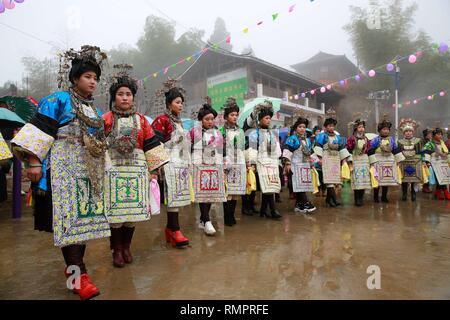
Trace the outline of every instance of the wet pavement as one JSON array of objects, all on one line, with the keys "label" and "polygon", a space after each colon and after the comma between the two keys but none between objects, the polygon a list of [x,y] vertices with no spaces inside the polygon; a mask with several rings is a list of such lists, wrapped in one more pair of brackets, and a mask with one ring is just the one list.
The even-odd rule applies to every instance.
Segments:
[{"label": "wet pavement", "polygon": [[[123,269],[113,268],[107,239],[89,242],[85,259],[91,277],[102,293],[97,299],[252,299],[450,299],[450,201],[437,202],[430,195],[420,194],[417,203],[398,201],[399,193],[390,191],[390,204],[374,204],[368,194],[363,208],[353,207],[353,196],[347,186],[342,193],[343,206],[336,209],[325,208],[324,199],[311,197],[319,209],[311,216],[292,213],[293,200],[289,200],[286,189],[282,195],[283,203],[278,205],[283,218],[280,222],[258,217],[241,216],[238,204],[237,226],[224,228],[220,213],[214,223],[219,229],[216,237],[207,237],[197,227],[195,205],[181,213],[182,231],[191,239],[191,247],[183,250],[175,249],[166,244],[163,235],[166,214],[154,217],[150,222],[138,224],[132,246],[135,262]],[[64,265],[60,250],[54,247],[52,235],[34,231],[31,209],[26,207],[23,219],[15,221],[10,219],[10,203],[0,205],[0,299],[56,299],[75,300],[79,299],[65,288]],[[381,274],[381,290],[367,289],[367,268],[372,265],[380,266]]]}]

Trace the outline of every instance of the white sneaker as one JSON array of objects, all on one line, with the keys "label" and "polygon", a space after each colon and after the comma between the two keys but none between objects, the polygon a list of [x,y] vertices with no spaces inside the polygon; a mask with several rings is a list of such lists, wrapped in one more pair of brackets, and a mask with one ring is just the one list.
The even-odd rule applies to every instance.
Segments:
[{"label": "white sneaker", "polygon": [[213,224],[209,221],[205,223],[201,222],[199,224],[199,228],[204,230],[205,234],[209,236],[214,236],[216,234],[216,230],[213,226]]}]

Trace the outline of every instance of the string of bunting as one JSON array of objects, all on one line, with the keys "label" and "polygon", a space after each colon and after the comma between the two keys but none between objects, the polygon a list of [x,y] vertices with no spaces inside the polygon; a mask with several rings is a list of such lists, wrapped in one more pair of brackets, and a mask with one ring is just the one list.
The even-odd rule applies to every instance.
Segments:
[{"label": "string of bunting", "polygon": [[[189,63],[194,61],[202,55],[207,53],[210,50],[215,50],[219,49],[221,44],[225,43],[230,44],[232,40],[231,34],[224,39],[216,43],[207,45],[206,47],[199,51],[195,53],[161,69],[151,73],[146,76],[140,80],[140,85],[146,82],[150,79],[154,79],[161,75],[165,75],[172,69],[185,64],[185,63]],[[278,20],[280,16],[279,12],[271,14],[271,21],[274,22]],[[288,13],[292,13],[296,8],[297,4],[293,4],[288,7]],[[263,20],[258,20],[255,27],[259,27],[263,25],[265,21]],[[247,27],[242,30],[242,34],[248,34],[250,31],[250,27]],[[310,0],[310,2],[314,2],[314,0]]]},{"label": "string of bunting", "polygon": [[7,9],[11,10],[15,8],[16,3],[22,3],[26,0],[0,0],[0,14],[3,14],[6,10]]},{"label": "string of bunting", "polygon": [[418,51],[412,54],[405,56],[401,56],[392,61],[388,63],[372,69],[367,72],[361,72],[348,78],[344,79],[319,87],[300,93],[293,95],[289,96],[289,100],[298,100],[301,98],[311,97],[317,94],[322,93],[333,90],[335,86],[345,87],[349,85],[350,81],[357,83],[361,81],[365,78],[372,78],[376,77],[378,71],[383,70],[383,69],[389,72],[395,72],[397,65],[401,62],[407,60],[411,64],[417,63],[419,59],[423,56],[426,51],[433,51],[437,52],[442,55],[443,55],[449,52],[449,47],[446,43],[442,42],[441,44],[434,43],[430,48],[422,51]]}]

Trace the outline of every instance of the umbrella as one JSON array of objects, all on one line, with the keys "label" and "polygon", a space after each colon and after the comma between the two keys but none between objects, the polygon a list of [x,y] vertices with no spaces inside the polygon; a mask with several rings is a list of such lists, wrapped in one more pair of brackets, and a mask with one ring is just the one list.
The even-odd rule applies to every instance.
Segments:
[{"label": "umbrella", "polygon": [[372,133],[366,133],[366,137],[370,140],[372,140],[376,138],[377,136],[378,138],[378,134]]},{"label": "umbrella", "polygon": [[192,119],[188,118],[183,118],[182,121],[184,130],[189,131],[190,129],[194,127],[195,123],[196,122]]},{"label": "umbrella", "polygon": [[0,126],[3,128],[16,128],[21,127],[25,125],[25,121],[21,119],[18,115],[11,111],[5,108],[0,108]]},{"label": "umbrella", "polygon": [[281,106],[282,99],[274,98],[256,98],[246,104],[240,114],[238,121],[239,126],[243,127],[244,122],[250,115],[253,111],[256,106],[260,104],[265,102],[266,100],[272,102],[274,108],[274,112],[278,112],[280,110]]},{"label": "umbrella", "polygon": [[3,102],[7,104],[9,109],[16,113],[19,117],[27,122],[29,122],[36,112],[38,102],[31,97],[3,96],[5,97],[0,98],[0,102]]},{"label": "umbrella", "polygon": [[147,116],[144,117],[148,120],[148,121],[151,125],[153,123],[153,119],[151,117]]}]

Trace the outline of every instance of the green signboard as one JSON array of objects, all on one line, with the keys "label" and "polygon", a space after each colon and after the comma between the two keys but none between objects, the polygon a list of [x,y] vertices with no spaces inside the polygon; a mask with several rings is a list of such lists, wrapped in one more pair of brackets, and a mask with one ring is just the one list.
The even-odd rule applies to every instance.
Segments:
[{"label": "green signboard", "polygon": [[218,111],[222,109],[226,101],[230,97],[234,97],[236,100],[239,106],[244,107],[244,100],[248,90],[247,72],[245,68],[241,69],[238,69],[234,71],[222,74],[214,77],[208,78],[207,83],[207,89],[208,95],[211,99],[213,108]]}]

